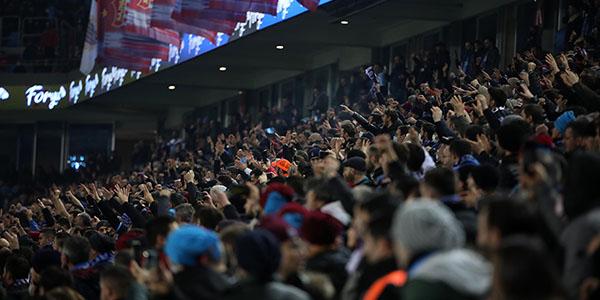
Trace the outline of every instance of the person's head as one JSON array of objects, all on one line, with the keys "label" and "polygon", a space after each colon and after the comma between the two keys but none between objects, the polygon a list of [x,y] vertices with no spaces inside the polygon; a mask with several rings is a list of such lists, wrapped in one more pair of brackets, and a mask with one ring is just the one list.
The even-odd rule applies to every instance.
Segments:
[{"label": "person's head", "polygon": [[497,168],[491,165],[487,164],[481,164],[483,165],[476,166],[471,169],[470,177],[468,180],[469,185],[473,184],[473,187],[479,189],[485,194],[489,194],[494,192],[497,188],[499,184],[500,178],[500,174]]},{"label": "person's head", "polygon": [[282,218],[275,216],[268,216],[262,218],[258,226],[260,228],[268,231],[274,235],[280,243],[281,257],[281,262],[279,268],[278,273],[284,278],[299,271],[304,263],[306,256],[305,245],[299,237],[297,231],[292,227]]},{"label": "person's head", "polygon": [[346,140],[350,139],[355,137],[356,133],[356,130],[354,126],[351,121],[341,121],[340,124],[342,131],[342,137]]},{"label": "person's head", "polygon": [[198,226],[186,224],[174,230],[168,235],[165,247],[165,252],[171,263],[176,266],[185,267],[205,266],[210,267],[220,262],[221,258],[221,244],[218,236],[213,232]]},{"label": "person's head", "polygon": [[443,144],[442,144],[438,150],[437,153],[437,158],[440,166],[450,168],[454,165],[454,160],[453,162],[452,156],[450,152],[450,148],[449,145]]},{"label": "person's head", "polygon": [[346,160],[343,164],[343,175],[345,180],[352,184],[361,179],[365,176],[367,169],[366,161],[360,157],[353,157]]},{"label": "person's head", "polygon": [[502,241],[508,237],[516,235],[535,235],[537,232],[537,224],[535,210],[531,206],[524,202],[501,196],[496,196],[485,199],[480,202],[480,212],[478,215],[478,222],[477,243],[480,248],[485,249],[496,249],[501,246]]},{"label": "person's head", "polygon": [[56,233],[57,232],[53,229],[49,228],[45,228],[40,231],[38,242],[38,243],[40,247],[49,246],[53,245],[55,239]]},{"label": "person's head", "polygon": [[328,214],[318,211],[311,211],[305,215],[304,219],[299,231],[301,238],[309,244],[309,257],[317,254],[324,250],[335,248],[338,238],[342,232],[343,226],[337,219]]},{"label": "person's head", "polygon": [[329,203],[336,201],[336,195],[335,193],[328,184],[328,181],[323,179],[313,179],[306,182],[307,189],[306,198],[306,207],[310,210],[316,210]]},{"label": "person's head", "polygon": [[3,274],[2,278],[5,286],[9,286],[15,283],[15,281],[22,279],[27,279],[29,275],[30,269],[30,265],[26,258],[19,255],[13,254],[7,258],[4,267]]},{"label": "person's head", "polygon": [[86,213],[79,213],[75,218],[73,222],[73,224],[75,227],[84,228],[91,227],[92,225],[92,219],[90,215]]},{"label": "person's head", "polygon": [[421,195],[426,198],[437,199],[446,196],[454,195],[456,193],[457,185],[457,181],[454,172],[450,169],[442,167],[438,167],[430,170],[425,173],[424,179],[420,187]]},{"label": "person's head", "polygon": [[424,199],[418,199],[418,200],[406,202],[399,207],[395,213],[392,225],[392,239],[394,243],[394,252],[399,266],[403,267],[407,267],[409,263],[414,257],[432,252],[438,250],[444,250],[462,247],[465,242],[465,233],[460,223],[449,209],[441,203]]},{"label": "person's head", "polygon": [[177,224],[174,219],[168,216],[159,216],[148,221],[145,226],[146,234],[146,238],[150,246],[156,249],[161,249],[164,247],[168,234],[173,230],[177,228]]},{"label": "person's head", "polygon": [[467,140],[463,139],[455,139],[450,143],[449,147],[449,151],[454,165],[458,163],[463,156],[467,155],[472,154],[472,149],[471,145]]},{"label": "person's head", "polygon": [[77,236],[73,236],[66,239],[63,243],[61,250],[61,262],[63,266],[71,266],[86,262],[90,259],[91,250],[91,246],[88,240],[85,238]]},{"label": "person's head", "polygon": [[188,223],[189,224],[193,223],[193,219],[195,211],[192,205],[188,203],[184,203],[177,205],[175,208],[175,219],[177,223],[181,225],[182,224]]},{"label": "person's head", "polygon": [[135,279],[128,269],[122,266],[118,266],[114,265],[106,269],[101,273],[100,280],[100,300],[115,300],[126,299],[132,287],[135,283]]},{"label": "person's head", "polygon": [[398,119],[398,115],[396,111],[389,109],[384,112],[383,119],[384,125],[389,126],[396,123]]},{"label": "person's head", "polygon": [[235,249],[237,261],[243,275],[249,276],[263,283],[271,281],[274,273],[278,270],[281,259],[280,245],[278,240],[269,231],[262,229],[257,229],[247,232],[238,237],[235,242]]},{"label": "person's head", "polygon": [[484,47],[487,49],[495,47],[495,41],[491,39],[493,38],[491,38],[489,37],[484,39]]},{"label": "person's head", "polygon": [[491,299],[563,299],[564,297],[560,276],[554,264],[554,260],[549,256],[542,242],[533,238],[516,236],[505,240],[495,253],[492,260],[494,268],[492,283]]},{"label": "person's head", "polygon": [[91,247],[92,251],[92,257],[96,256],[103,253],[110,253],[115,250],[115,242],[113,238],[103,234],[96,232],[91,232],[87,237]]},{"label": "person's head", "polygon": [[526,121],[521,118],[516,118],[503,123],[500,127],[497,133],[497,138],[499,146],[504,150],[511,154],[515,154],[519,152],[522,147],[528,139],[532,133],[531,127]]},{"label": "person's head", "polygon": [[566,128],[563,138],[565,152],[569,153],[579,149],[584,150],[588,150],[592,148],[593,140],[596,134],[594,126],[590,122],[585,119],[577,119],[569,123]]},{"label": "person's head", "polygon": [[40,273],[39,284],[39,294],[42,295],[56,288],[61,287],[72,287],[72,279],[69,273],[69,271],[56,266],[53,266],[46,269]]},{"label": "person's head", "polygon": [[544,110],[540,105],[534,104],[526,104],[523,108],[521,112],[521,116],[533,127],[543,124],[545,121],[545,114]]},{"label": "person's head", "polygon": [[377,146],[375,145],[371,145],[367,150],[367,159],[366,161],[368,170],[373,170],[379,167],[380,167],[380,165],[379,161],[381,157],[381,152]]},{"label": "person's head", "polygon": [[422,172],[422,166],[426,158],[425,154],[425,150],[420,146],[413,143],[405,143],[408,150],[408,159],[406,165],[409,171],[416,172]]},{"label": "person's head", "polygon": [[467,50],[472,50],[473,46],[471,42],[470,41],[466,41],[464,44],[464,49]]},{"label": "person's head", "polygon": [[197,207],[194,217],[194,222],[199,225],[211,230],[216,230],[217,226],[221,221],[225,219],[223,213],[219,210],[213,207],[205,205]]},{"label": "person's head", "polygon": [[360,204],[360,211],[366,213],[368,217],[363,230],[359,230],[358,234],[362,237],[363,243],[364,254],[368,263],[372,264],[388,258],[393,257],[393,246],[390,232],[393,219],[394,213],[399,204],[399,199],[395,199],[389,193],[377,193],[368,198],[366,201]]},{"label": "person's head", "polygon": [[38,285],[40,280],[40,274],[50,267],[61,267],[60,253],[52,249],[46,248],[41,248],[32,256],[31,261],[31,278],[32,284]]},{"label": "person's head", "polygon": [[504,107],[506,104],[507,100],[507,96],[504,90],[500,88],[490,88],[489,87],[488,92],[490,96],[490,107]]}]

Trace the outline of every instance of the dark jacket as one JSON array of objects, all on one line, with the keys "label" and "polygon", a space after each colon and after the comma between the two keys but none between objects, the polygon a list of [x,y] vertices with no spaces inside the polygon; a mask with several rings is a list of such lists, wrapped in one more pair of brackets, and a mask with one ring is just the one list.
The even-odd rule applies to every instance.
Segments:
[{"label": "dark jacket", "polygon": [[312,298],[305,292],[293,286],[274,281],[266,283],[262,283],[255,280],[245,280],[234,286],[227,292],[223,298],[229,300],[247,300],[251,299],[274,300],[308,300]]},{"label": "dark jacket", "polygon": [[431,300],[442,299],[446,300],[481,299],[488,293],[491,287],[492,267],[482,256],[470,250],[464,249],[456,249],[432,254],[422,258],[420,263],[415,263],[409,267],[409,280],[402,289],[402,300],[409,300],[426,299]]},{"label": "dark jacket", "polygon": [[[341,299],[362,299],[367,291],[375,281],[384,276],[396,270],[397,270],[397,264],[394,257],[391,257],[373,264],[368,264],[364,258],[357,272],[351,274],[344,288],[344,292]],[[380,300],[387,299],[399,299],[399,288],[389,285],[384,290],[379,297]]]},{"label": "dark jacket", "polygon": [[182,271],[174,275],[174,287],[176,296],[168,297],[170,299],[196,299],[200,300],[205,299],[209,300],[221,298],[227,289],[231,287],[231,282],[223,275],[205,267],[200,266],[196,267],[186,268]]},{"label": "dark jacket", "polygon": [[306,270],[321,273],[327,275],[330,279],[336,290],[336,295],[339,295],[345,283],[348,276],[345,266],[349,259],[349,253],[344,250],[330,250],[318,254],[308,259],[306,263]]},{"label": "dark jacket", "polygon": [[73,286],[75,290],[79,293],[87,300],[95,300],[99,299],[100,293],[100,285],[99,287],[100,274],[99,269],[95,268],[86,268],[84,269],[76,269],[71,271],[71,275],[73,280]]},{"label": "dark jacket", "polygon": [[28,291],[29,281],[25,279],[25,280],[22,279],[5,288],[6,292],[6,299],[11,300],[20,300],[29,299],[28,296],[29,295]]}]

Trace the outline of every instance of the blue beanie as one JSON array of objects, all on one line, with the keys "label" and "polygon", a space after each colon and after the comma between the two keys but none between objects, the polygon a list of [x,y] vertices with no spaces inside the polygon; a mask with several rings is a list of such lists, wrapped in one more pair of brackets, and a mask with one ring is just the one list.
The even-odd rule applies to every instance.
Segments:
[{"label": "blue beanie", "polygon": [[565,112],[558,117],[554,122],[554,127],[558,130],[561,135],[564,135],[565,132],[567,127],[571,122],[575,120],[575,116],[573,111],[570,110]]},{"label": "blue beanie", "polygon": [[290,201],[286,198],[280,193],[276,191],[274,191],[269,194],[265,204],[264,210],[263,211],[265,215],[268,215],[276,213],[286,204]]},{"label": "blue beanie", "polygon": [[204,254],[208,254],[213,260],[219,260],[221,256],[220,242],[218,236],[212,231],[193,225],[184,225],[168,235],[165,248],[165,251],[171,262],[186,266],[194,266],[198,265],[198,257]]},{"label": "blue beanie", "polygon": [[271,232],[263,229],[258,229],[248,232],[240,236],[236,239],[235,246],[236,257],[240,267],[256,279],[263,282],[271,280],[273,275],[278,269],[281,258],[280,246],[279,242]]}]

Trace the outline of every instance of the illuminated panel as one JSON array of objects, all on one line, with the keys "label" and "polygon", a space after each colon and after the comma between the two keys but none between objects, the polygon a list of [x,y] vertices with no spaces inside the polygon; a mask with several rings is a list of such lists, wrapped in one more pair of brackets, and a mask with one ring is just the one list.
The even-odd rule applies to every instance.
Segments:
[{"label": "illuminated panel", "polygon": [[[234,32],[231,36],[219,33],[217,37],[216,46],[202,37],[188,34],[183,34],[181,45],[170,45],[169,58],[167,62],[159,59],[153,59],[147,71],[142,72],[116,67],[104,67],[94,70],[90,74],[61,85],[50,85],[36,84],[29,86],[4,86],[0,86],[0,110],[46,109],[51,110],[63,108],[88,100],[94,97],[113,90],[151,74],[191,59],[238,39],[260,30],[284,21],[307,11],[304,7],[295,0],[279,0],[277,11],[277,16],[248,12],[246,22],[238,23]],[[321,0],[319,5],[333,1],[331,0]]]}]

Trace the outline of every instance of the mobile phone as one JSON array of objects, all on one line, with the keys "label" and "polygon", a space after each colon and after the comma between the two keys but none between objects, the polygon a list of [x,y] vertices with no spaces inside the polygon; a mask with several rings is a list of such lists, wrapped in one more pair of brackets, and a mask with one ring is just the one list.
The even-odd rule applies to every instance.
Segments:
[{"label": "mobile phone", "polygon": [[275,129],[272,127],[268,128],[266,128],[265,131],[267,134],[271,135],[275,134]]},{"label": "mobile phone", "polygon": [[148,270],[151,270],[157,268],[159,263],[159,259],[158,254],[156,250],[150,250],[152,249],[143,251],[143,267]]}]

